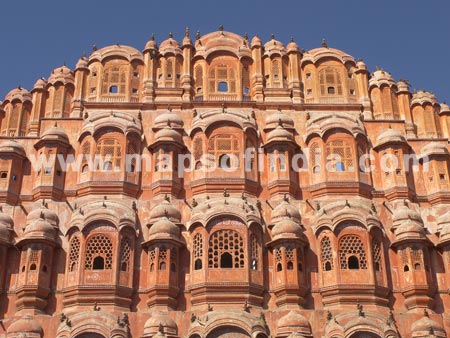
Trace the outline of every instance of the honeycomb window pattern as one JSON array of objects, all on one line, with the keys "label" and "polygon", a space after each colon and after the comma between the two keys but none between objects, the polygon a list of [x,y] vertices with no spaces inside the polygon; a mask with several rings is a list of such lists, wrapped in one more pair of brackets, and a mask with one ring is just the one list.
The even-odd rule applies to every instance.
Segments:
[{"label": "honeycomb window pattern", "polygon": [[129,272],[130,268],[131,248],[131,246],[128,238],[123,238],[121,242],[120,249],[120,267],[121,271],[125,272]]},{"label": "honeycomb window pattern", "polygon": [[376,271],[381,271],[381,244],[377,240],[373,240],[372,243],[372,249],[373,261],[374,267]]},{"label": "honeycomb window pattern", "polygon": [[337,162],[333,164],[332,171],[340,172],[347,171],[353,171],[354,167],[352,151],[350,145],[342,140],[329,141],[326,148],[327,152],[327,160],[331,156],[333,161]]},{"label": "honeycomb window pattern", "polygon": [[166,270],[167,264],[168,250],[165,248],[160,248],[159,251],[158,262],[159,260],[159,270]]},{"label": "honeycomb window pattern", "polygon": [[328,237],[324,237],[321,241],[321,255],[322,267],[324,271],[328,271],[333,269],[333,255],[332,251],[331,242],[329,238]]},{"label": "honeycomb window pattern", "polygon": [[343,236],[339,242],[339,249],[340,265],[341,269],[347,269],[351,268],[349,265],[349,258],[354,257],[358,258],[359,266],[358,264],[359,269],[367,269],[367,262],[366,255],[363,244],[361,240],[358,236],[354,235],[347,235]]},{"label": "honeycomb window pattern", "polygon": [[223,255],[230,255],[232,259],[232,268],[244,268],[245,264],[244,243],[242,238],[238,232],[230,230],[219,230],[211,235],[209,241],[208,260],[208,264],[209,268],[220,268],[221,259]]},{"label": "honeycomb window pattern", "polygon": [[259,245],[257,237],[255,234],[251,235],[251,241],[250,239],[251,245],[251,256],[252,264],[255,264],[255,270],[257,269],[258,265],[259,249]]},{"label": "honeycomb window pattern", "polygon": [[69,267],[69,272],[72,272],[77,270],[78,266],[80,249],[80,241],[78,237],[74,237],[71,241],[70,243],[69,264],[68,269]]},{"label": "honeycomb window pattern", "polygon": [[93,264],[96,257],[102,257],[104,260],[104,270],[111,270],[113,265],[113,245],[111,240],[109,237],[102,235],[95,235],[88,240],[87,245],[85,267],[86,270],[93,270],[94,266]]},{"label": "honeycomb window pattern", "polygon": [[194,260],[197,259],[201,259],[203,254],[203,238],[201,234],[196,234],[193,241],[194,247]]}]

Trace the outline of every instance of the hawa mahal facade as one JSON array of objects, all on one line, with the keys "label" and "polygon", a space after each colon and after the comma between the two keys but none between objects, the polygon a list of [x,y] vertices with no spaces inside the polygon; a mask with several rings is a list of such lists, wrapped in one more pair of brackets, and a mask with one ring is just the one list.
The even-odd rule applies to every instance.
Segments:
[{"label": "hawa mahal facade", "polygon": [[[20,87],[9,92],[0,107],[0,338],[130,338],[344,338],[447,337],[450,333],[450,203],[449,158],[450,108],[428,91],[411,92],[407,80],[395,81],[388,72],[378,69],[371,74],[364,62],[323,43],[320,48],[304,51],[292,40],[286,46],[272,37],[267,43],[220,29],[191,39],[188,29],[180,43],[171,36],[158,45],[153,36],[142,51],[124,45],[94,48],[90,56],[81,57],[72,71],[64,65],[38,81],[30,92]],[[204,170],[204,154],[220,163],[215,171]],[[241,156],[245,149],[255,149],[246,169]],[[82,159],[65,169],[60,157]],[[108,158],[100,165],[90,165],[96,155]],[[339,161],[329,165],[327,157],[339,154]],[[307,166],[300,171],[294,168],[307,157]],[[140,155],[151,163],[144,171]],[[406,155],[415,155],[415,161],[402,161]],[[36,165],[37,157],[51,160]],[[363,170],[361,165],[373,166],[375,170]]]}]

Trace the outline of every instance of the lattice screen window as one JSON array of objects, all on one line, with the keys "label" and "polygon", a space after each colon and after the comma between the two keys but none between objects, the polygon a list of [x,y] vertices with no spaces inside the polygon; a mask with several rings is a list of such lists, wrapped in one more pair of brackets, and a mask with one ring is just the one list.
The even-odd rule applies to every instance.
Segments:
[{"label": "lattice screen window", "polygon": [[379,272],[382,271],[381,266],[382,268],[381,255],[381,245],[379,241],[375,240],[373,240],[372,243],[372,248],[373,262],[375,271]]},{"label": "lattice screen window", "polygon": [[259,243],[258,239],[256,235],[252,234],[250,239],[251,251],[251,269],[254,270],[258,270],[259,256]]},{"label": "lattice screen window", "polygon": [[74,237],[71,241],[70,243],[69,262],[68,268],[69,272],[73,272],[77,270],[80,258],[80,241],[78,237]]},{"label": "lattice screen window", "polygon": [[242,84],[244,98],[250,96],[250,72],[249,67],[248,65],[244,65],[242,71]]},{"label": "lattice screen window", "polygon": [[283,261],[283,257],[281,248],[275,248],[274,251],[274,257],[276,269],[277,273],[278,272],[283,270],[282,261]]},{"label": "lattice screen window", "polygon": [[164,271],[162,270],[166,270],[167,267],[168,251],[166,248],[160,248],[159,251],[159,255],[158,259],[159,265],[159,270]]},{"label": "lattice screen window", "polygon": [[112,242],[110,238],[104,235],[94,235],[88,240],[87,245],[85,259],[85,270],[108,270],[112,269],[113,263],[113,246]]},{"label": "lattice screen window", "polygon": [[405,248],[401,250],[400,249],[399,253],[403,267],[403,271],[405,272],[410,271],[409,264],[408,253],[406,248]]},{"label": "lattice screen window", "polygon": [[39,251],[37,250],[31,249],[29,255],[29,259],[28,264],[29,262],[29,269],[30,271],[34,271],[37,270],[38,263],[39,259]]},{"label": "lattice screen window", "polygon": [[294,268],[294,249],[289,247],[286,247],[285,251],[286,259],[286,264],[287,270],[293,270]]},{"label": "lattice screen window", "polygon": [[244,242],[238,232],[230,230],[221,230],[212,234],[209,239],[208,262],[209,268],[244,268],[245,264]]},{"label": "lattice screen window", "polygon": [[197,270],[201,270],[203,266],[203,236],[200,234],[196,234],[194,237],[193,243],[194,249],[194,269]]},{"label": "lattice screen window", "polygon": [[195,138],[193,144],[193,152],[194,158],[195,160],[199,160],[203,154],[203,142],[202,138],[198,136],[198,137]]},{"label": "lattice screen window", "polygon": [[343,140],[335,140],[333,141],[329,141],[326,146],[327,150],[327,161],[328,159],[332,162],[331,170],[337,172],[350,171],[354,171],[354,162],[352,150],[349,144]]},{"label": "lattice screen window", "polygon": [[320,173],[321,169],[321,153],[320,155],[321,150],[320,145],[316,142],[315,142],[311,145],[310,150],[310,161],[312,170],[314,174],[319,173]]},{"label": "lattice screen window", "polygon": [[367,269],[367,262],[366,255],[363,244],[361,240],[358,236],[354,235],[347,235],[343,236],[339,242],[339,249],[340,265],[341,269]]},{"label": "lattice screen window", "polygon": [[153,272],[155,270],[156,258],[156,248],[152,248],[149,252],[149,258],[150,272]]},{"label": "lattice screen window", "polygon": [[333,254],[330,240],[328,237],[324,237],[321,241],[321,255],[322,267],[324,271],[328,271],[333,270],[334,265],[333,262]]},{"label": "lattice screen window", "polygon": [[236,74],[235,70],[231,67],[226,65],[218,65],[210,69],[209,74],[209,93],[236,93]]},{"label": "lattice screen window", "polygon": [[19,136],[25,136],[27,132],[28,128],[29,120],[30,119],[31,109],[28,105],[29,104],[25,104],[23,108],[22,113],[19,131]]},{"label": "lattice screen window", "polygon": [[336,69],[329,67],[320,71],[319,74],[320,90],[321,96],[335,95],[339,96],[343,96],[343,88],[342,83],[341,76],[340,72]]},{"label": "lattice screen window", "polygon": [[130,155],[128,160],[126,160],[130,163],[127,163],[127,169],[131,172],[135,172],[137,163],[137,155],[139,154],[137,145],[133,142],[129,141],[128,143],[127,150],[127,155]]},{"label": "lattice screen window", "polygon": [[212,155],[217,164],[218,167],[229,168],[235,168],[239,167],[239,158],[240,154],[239,143],[238,139],[234,135],[219,134],[209,139],[208,146],[208,154]]},{"label": "lattice screen window", "polygon": [[203,93],[203,70],[202,65],[198,65],[195,67],[194,74],[195,92],[196,95],[202,95]]},{"label": "lattice screen window", "polygon": [[128,272],[130,271],[131,251],[131,247],[130,242],[128,238],[124,238],[121,240],[120,247],[120,270],[124,272]]},{"label": "lattice screen window", "polygon": [[424,256],[423,250],[420,248],[412,248],[410,249],[411,255],[411,260],[415,271],[416,270],[423,270]]},{"label": "lattice screen window", "polygon": [[121,163],[121,154],[122,152],[120,143],[117,139],[107,138],[102,140],[97,144],[97,148],[96,155],[99,155],[101,160],[100,163],[102,163],[102,169],[105,171],[120,171]]},{"label": "lattice screen window", "polygon": [[16,103],[12,104],[12,109],[10,109],[11,114],[10,115],[7,135],[13,137],[17,135],[17,131],[18,127],[19,119],[21,112],[21,106],[23,106],[19,103]]},{"label": "lattice screen window", "polygon": [[126,90],[126,80],[127,66],[112,66],[104,70],[103,80],[102,93],[105,94],[125,94]]},{"label": "lattice screen window", "polygon": [[272,87],[277,87],[277,88],[281,87],[282,81],[281,66],[280,61],[275,59],[275,60],[272,61],[271,66],[272,83]]}]

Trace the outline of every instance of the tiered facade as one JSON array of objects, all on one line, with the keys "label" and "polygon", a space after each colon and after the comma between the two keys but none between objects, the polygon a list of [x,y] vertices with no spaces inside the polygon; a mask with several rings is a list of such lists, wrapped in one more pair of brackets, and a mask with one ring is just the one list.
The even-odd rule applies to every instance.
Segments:
[{"label": "tiered facade", "polygon": [[268,338],[445,337],[450,334],[450,199],[449,162],[450,108],[428,91],[410,92],[408,81],[395,82],[389,73],[378,69],[371,75],[363,62],[322,43],[322,47],[305,52],[293,40],[285,46],[273,37],[266,43],[220,29],[191,41],[188,31],[180,44],[171,35],[158,46],[153,37],[141,52],[132,47],[116,45],[94,50],[89,57],[82,56],[73,71],[65,66],[53,70],[48,79],[40,78],[30,92],[21,87],[11,91],[0,105],[0,337],[117,338]]}]

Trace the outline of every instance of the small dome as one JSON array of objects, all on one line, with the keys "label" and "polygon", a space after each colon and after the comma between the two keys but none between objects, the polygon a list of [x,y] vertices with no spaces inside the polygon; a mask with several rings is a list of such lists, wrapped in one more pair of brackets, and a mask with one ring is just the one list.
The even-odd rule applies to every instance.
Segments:
[{"label": "small dome", "polygon": [[278,321],[277,328],[277,335],[285,333],[295,333],[299,335],[304,334],[311,335],[311,327],[309,322],[304,316],[299,313],[294,311],[290,311],[289,313],[284,316]]},{"label": "small dome", "polygon": [[260,47],[262,46],[262,42],[260,38],[259,39],[258,35],[256,35],[252,38],[251,42],[251,46],[252,48],[255,47]]},{"label": "small dome", "polygon": [[292,205],[291,205],[288,201],[284,200],[279,204],[272,210],[271,217],[271,223],[274,224],[282,220],[283,219],[292,219],[297,222],[300,223],[301,221],[301,217],[299,209]]},{"label": "small dome", "polygon": [[49,222],[42,218],[34,221],[27,225],[25,229],[24,234],[25,238],[30,239],[30,238],[39,239],[45,239],[54,240],[55,238],[56,230]]},{"label": "small dome", "polygon": [[5,100],[7,100],[11,102],[15,100],[18,100],[22,102],[29,101],[30,101],[31,103],[32,99],[31,95],[29,91],[19,86],[19,87],[12,90],[7,94]]},{"label": "small dome", "polygon": [[367,65],[362,61],[364,60],[361,59],[357,60],[357,61],[356,65],[359,70],[367,70]]},{"label": "small dome", "polygon": [[282,56],[285,55],[286,51],[284,45],[279,41],[275,40],[274,35],[272,35],[272,39],[266,43],[264,45],[264,55],[271,56],[275,54],[278,54]]},{"label": "small dome", "polygon": [[296,42],[295,42],[292,37],[291,40],[287,46],[286,47],[288,53],[296,52],[300,52],[300,49]]},{"label": "small dome", "polygon": [[9,216],[3,213],[2,209],[0,209],[0,242],[2,242],[9,243],[11,239],[11,231],[12,233],[14,222],[13,224],[13,219]]},{"label": "small dome", "polygon": [[46,78],[40,77],[42,78],[39,78],[36,82],[33,87],[33,90],[38,89],[44,89],[46,87],[47,83],[48,82],[44,79]]},{"label": "small dome", "polygon": [[394,225],[399,225],[408,220],[411,220],[421,224],[423,224],[423,221],[421,216],[418,212],[414,210],[409,208],[406,204],[402,204],[399,208],[395,208],[393,215],[393,221]]},{"label": "small dome", "polygon": [[292,133],[280,126],[278,126],[278,127],[271,131],[267,133],[267,143],[275,141],[277,141],[292,142],[294,139]]},{"label": "small dome", "polygon": [[395,229],[395,233],[396,239],[397,242],[402,240],[405,239],[409,239],[413,238],[418,239],[423,239],[425,238],[424,229],[423,225],[419,223],[409,219],[408,220],[404,222]]},{"label": "small dome", "polygon": [[67,67],[64,65],[60,67],[59,67],[52,71],[52,72],[48,80],[48,83],[55,84],[56,82],[60,82],[64,84],[68,84],[69,83],[74,84],[74,80],[75,81],[73,72]]},{"label": "small dome", "polygon": [[88,58],[86,56],[82,56],[78,61],[76,65],[75,70],[82,69],[87,69],[88,67]]},{"label": "small dome", "polygon": [[53,211],[44,206],[40,206],[40,207],[33,210],[28,214],[27,219],[27,223],[30,223],[34,221],[42,218],[50,223],[52,226],[57,227],[59,223],[59,219],[57,214]]},{"label": "small dome", "polygon": [[182,52],[180,48],[180,45],[173,37],[171,32],[168,39],[162,42],[159,48],[160,54],[164,55],[167,53],[171,53],[175,55],[179,55],[183,53]]},{"label": "small dome", "polygon": [[406,140],[404,136],[398,131],[394,129],[390,128],[389,128],[383,132],[377,137],[376,146],[377,147],[387,144],[406,143]]},{"label": "small dome", "polygon": [[412,97],[411,104],[411,106],[428,104],[435,105],[437,104],[437,100],[434,94],[430,92],[419,90],[419,91],[414,93]]},{"label": "small dome", "polygon": [[430,319],[427,315],[420,319],[421,320],[415,321],[412,325],[411,330],[413,334],[424,334],[429,335],[431,330],[434,334],[440,334],[444,337],[446,336],[444,327],[442,325],[435,321],[431,319]]},{"label": "small dome", "polygon": [[8,140],[1,143],[0,144],[0,153],[14,153],[19,155],[23,157],[27,157],[26,156],[25,150],[22,144],[14,140]]},{"label": "small dome", "polygon": [[167,335],[171,335],[176,336],[178,329],[177,325],[174,320],[167,315],[159,312],[153,312],[152,317],[147,320],[144,326],[144,334],[155,334],[160,331],[160,328],[162,328],[163,333]]},{"label": "small dome", "polygon": [[175,129],[182,128],[183,128],[183,122],[180,116],[179,116],[171,111],[168,111],[157,116],[154,121],[153,128],[164,128],[169,126],[170,127]]},{"label": "small dome", "polygon": [[168,127],[161,129],[155,133],[155,140],[158,141],[164,141],[173,142],[177,143],[182,144],[182,138],[179,132],[169,127]]},{"label": "small dome", "polygon": [[25,315],[23,318],[19,319],[10,325],[7,330],[7,334],[33,333],[41,335],[43,334],[43,330],[40,324],[31,317],[31,315]]},{"label": "small dome", "polygon": [[69,143],[69,140],[67,135],[64,129],[61,128],[56,126],[53,126],[42,133],[41,138],[42,140],[46,140],[59,141],[65,143]]},{"label": "small dome", "polygon": [[158,46],[156,42],[155,43],[155,38],[153,34],[152,35],[149,41],[146,43],[144,51],[146,51],[151,49],[156,50],[158,49]]},{"label": "small dome", "polygon": [[405,92],[409,93],[409,85],[406,80],[399,80],[397,83],[398,93]]},{"label": "small dome", "polygon": [[180,232],[179,228],[172,222],[168,219],[167,218],[163,218],[158,221],[152,225],[149,231],[149,234],[150,238],[158,237],[162,237],[179,238]]},{"label": "small dome", "polygon": [[150,213],[150,217],[151,221],[156,221],[159,219],[163,218],[167,218],[171,221],[177,223],[179,223],[181,219],[181,214],[179,210],[172,204],[166,198],[162,203],[156,206],[152,209]]},{"label": "small dome", "polygon": [[380,87],[383,85],[394,86],[396,86],[396,83],[389,72],[379,69],[377,69],[371,76],[369,80],[369,87],[375,86]]},{"label": "small dome", "polygon": [[420,154],[423,158],[425,156],[436,155],[448,155],[449,153],[447,148],[444,144],[437,142],[431,142],[421,148]]},{"label": "small dome", "polygon": [[283,128],[290,129],[294,128],[294,122],[292,118],[287,114],[283,113],[280,111],[278,112],[270,115],[266,117],[265,124],[266,124],[265,129],[269,129],[270,128],[274,129],[278,126],[282,126]]},{"label": "small dome", "polygon": [[303,231],[302,227],[297,223],[290,219],[284,219],[275,224],[272,230],[272,235],[274,239],[281,237],[299,237],[302,235]]},{"label": "small dome", "polygon": [[440,114],[446,113],[450,113],[450,106],[448,105],[444,102],[445,103],[441,103],[440,106]]}]

